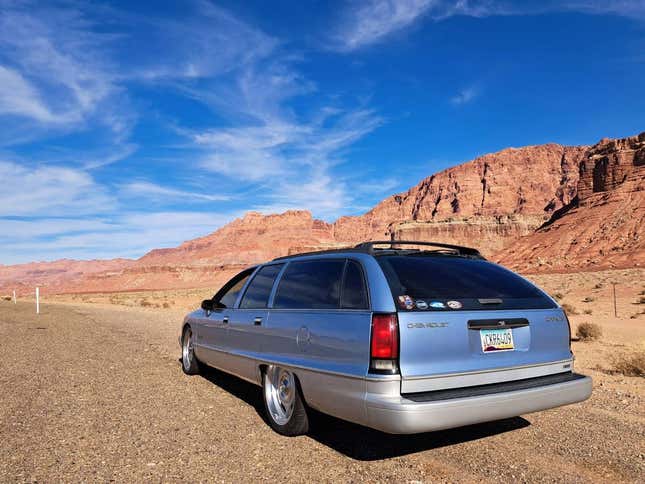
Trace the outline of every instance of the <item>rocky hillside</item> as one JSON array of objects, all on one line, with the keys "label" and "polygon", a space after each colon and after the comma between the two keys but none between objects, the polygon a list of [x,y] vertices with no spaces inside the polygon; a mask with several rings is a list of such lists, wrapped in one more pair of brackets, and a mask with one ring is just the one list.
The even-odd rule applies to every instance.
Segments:
[{"label": "rocky hillside", "polygon": [[581,165],[576,197],[568,204],[554,214],[551,220],[532,234],[517,240],[500,253],[498,257],[501,263],[523,271],[552,271],[645,266],[645,132],[637,136],[616,140],[603,140],[588,150]]},{"label": "rocky hillside", "polygon": [[206,236],[186,242],[175,248],[153,250],[136,261],[123,261],[104,269],[60,272],[54,277],[42,277],[33,270],[53,271],[57,263],[36,264],[22,275],[19,266],[0,267],[0,290],[12,288],[18,279],[31,288],[36,282],[48,286],[50,291],[105,291],[199,287],[215,285],[243,266],[292,253],[351,245],[366,240],[398,238],[431,240],[478,246],[485,255],[521,270],[565,270],[571,268],[592,268],[600,264],[613,267],[623,267],[642,264],[643,190],[643,135],[619,140],[604,140],[591,147],[569,147],[553,144],[507,149],[483,156],[428,177],[409,190],[389,197],[361,216],[344,216],[332,223],[314,219],[308,211],[293,211],[267,216],[251,212]]}]

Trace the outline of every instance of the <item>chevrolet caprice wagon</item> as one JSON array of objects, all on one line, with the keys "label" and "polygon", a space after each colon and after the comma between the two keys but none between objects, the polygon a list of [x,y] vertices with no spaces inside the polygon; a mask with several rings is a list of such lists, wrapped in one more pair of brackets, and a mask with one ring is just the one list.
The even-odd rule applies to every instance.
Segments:
[{"label": "chevrolet caprice wagon", "polygon": [[404,434],[431,431],[515,416],[586,400],[591,395],[592,379],[574,372],[568,319],[556,301],[519,275],[486,260],[475,249],[438,243],[389,241],[364,243],[352,248],[282,257],[239,273],[198,310],[187,315],[181,328],[182,366],[186,374],[196,374],[206,364],[261,386],[268,422],[280,434],[295,435],[307,433],[309,407],[334,416],[390,433]]}]

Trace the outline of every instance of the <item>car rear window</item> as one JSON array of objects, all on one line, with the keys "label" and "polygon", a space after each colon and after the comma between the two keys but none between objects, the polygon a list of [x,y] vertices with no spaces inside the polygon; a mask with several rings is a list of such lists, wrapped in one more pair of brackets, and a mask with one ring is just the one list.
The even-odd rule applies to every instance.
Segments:
[{"label": "car rear window", "polygon": [[240,308],[245,309],[253,309],[266,308],[275,279],[279,273],[284,264],[276,264],[263,267],[259,270],[250,283],[244,295],[240,304]]},{"label": "car rear window", "polygon": [[341,281],[345,260],[334,260],[321,259],[308,261],[294,261],[289,264],[280,280],[273,305],[277,309],[334,309],[339,308],[340,304]]},{"label": "car rear window", "polygon": [[448,256],[400,255],[402,256],[380,256],[377,260],[384,272],[398,308],[405,310],[449,310],[454,309],[477,310],[515,309],[542,309],[555,307],[553,301],[535,286],[513,272],[495,264],[482,260]]}]

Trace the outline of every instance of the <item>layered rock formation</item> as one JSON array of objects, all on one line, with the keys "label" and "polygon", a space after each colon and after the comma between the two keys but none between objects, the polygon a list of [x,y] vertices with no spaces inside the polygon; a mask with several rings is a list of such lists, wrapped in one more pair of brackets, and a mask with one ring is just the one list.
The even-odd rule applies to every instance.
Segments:
[{"label": "layered rock formation", "polygon": [[581,165],[576,197],[567,206],[555,213],[551,220],[532,234],[517,240],[498,255],[498,259],[502,263],[523,271],[550,271],[645,266],[645,132],[637,136],[616,140],[603,140],[589,149]]},{"label": "layered rock formation", "polygon": [[[575,194],[578,177],[578,168],[587,147],[566,147],[554,144],[518,148],[508,148],[497,153],[485,155],[474,160],[440,172],[425,179],[406,192],[391,196],[362,216],[340,218],[334,225],[334,238],[340,241],[368,240],[372,238],[383,238],[404,230],[410,222],[414,222],[414,234],[425,238],[425,234],[450,233],[451,227],[455,227],[456,242],[474,241],[467,227],[473,227],[473,236],[484,231],[484,227],[494,227],[500,224],[518,222],[518,229],[512,229],[509,233],[523,233],[525,224],[535,229],[556,210],[569,203]],[[436,222],[451,222],[454,224],[443,227]],[[499,235],[507,235],[502,229]],[[483,247],[485,252],[490,252],[487,247]],[[477,228],[479,222],[483,227]]]},{"label": "layered rock formation", "polygon": [[135,261],[127,259],[95,260],[83,261],[63,259],[51,262],[34,262],[23,264],[0,266],[0,289],[7,291],[16,290],[19,295],[33,293],[36,284],[57,292],[64,291],[74,281],[81,281],[93,274],[103,274],[109,277],[118,274],[132,265]]},{"label": "layered rock formation", "polygon": [[62,262],[0,267],[0,290],[18,287],[32,288],[35,283],[47,286],[50,292],[108,291],[216,286],[244,266],[287,254],[353,245],[361,241],[392,238],[432,240],[478,247],[484,254],[509,266],[523,270],[561,270],[600,267],[623,267],[643,264],[643,196],[644,135],[618,140],[604,140],[591,147],[567,147],[555,144],[506,149],[432,175],[407,191],[387,198],[363,215],[342,217],[332,223],[314,219],[308,211],[293,211],[266,216],[253,211],[206,236],[186,242],[175,248],[153,250],[136,261],[77,262],[78,267]]}]

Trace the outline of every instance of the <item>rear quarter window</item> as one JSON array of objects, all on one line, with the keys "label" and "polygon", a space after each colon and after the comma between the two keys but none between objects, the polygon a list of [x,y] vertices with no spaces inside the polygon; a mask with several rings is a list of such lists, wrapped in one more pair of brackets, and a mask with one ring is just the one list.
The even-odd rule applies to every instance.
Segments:
[{"label": "rear quarter window", "polygon": [[345,260],[337,260],[319,259],[315,260],[290,262],[280,280],[273,305],[274,309],[336,309],[340,307],[341,282],[344,268]]},{"label": "rear quarter window", "polygon": [[383,270],[397,305],[399,296],[408,296],[415,301],[421,300],[428,304],[428,310],[448,310],[447,301],[457,301],[466,310],[527,309],[543,309],[556,307],[553,301],[535,286],[513,272],[495,264],[483,260],[446,256],[400,255],[402,256],[381,256],[376,259]]}]

